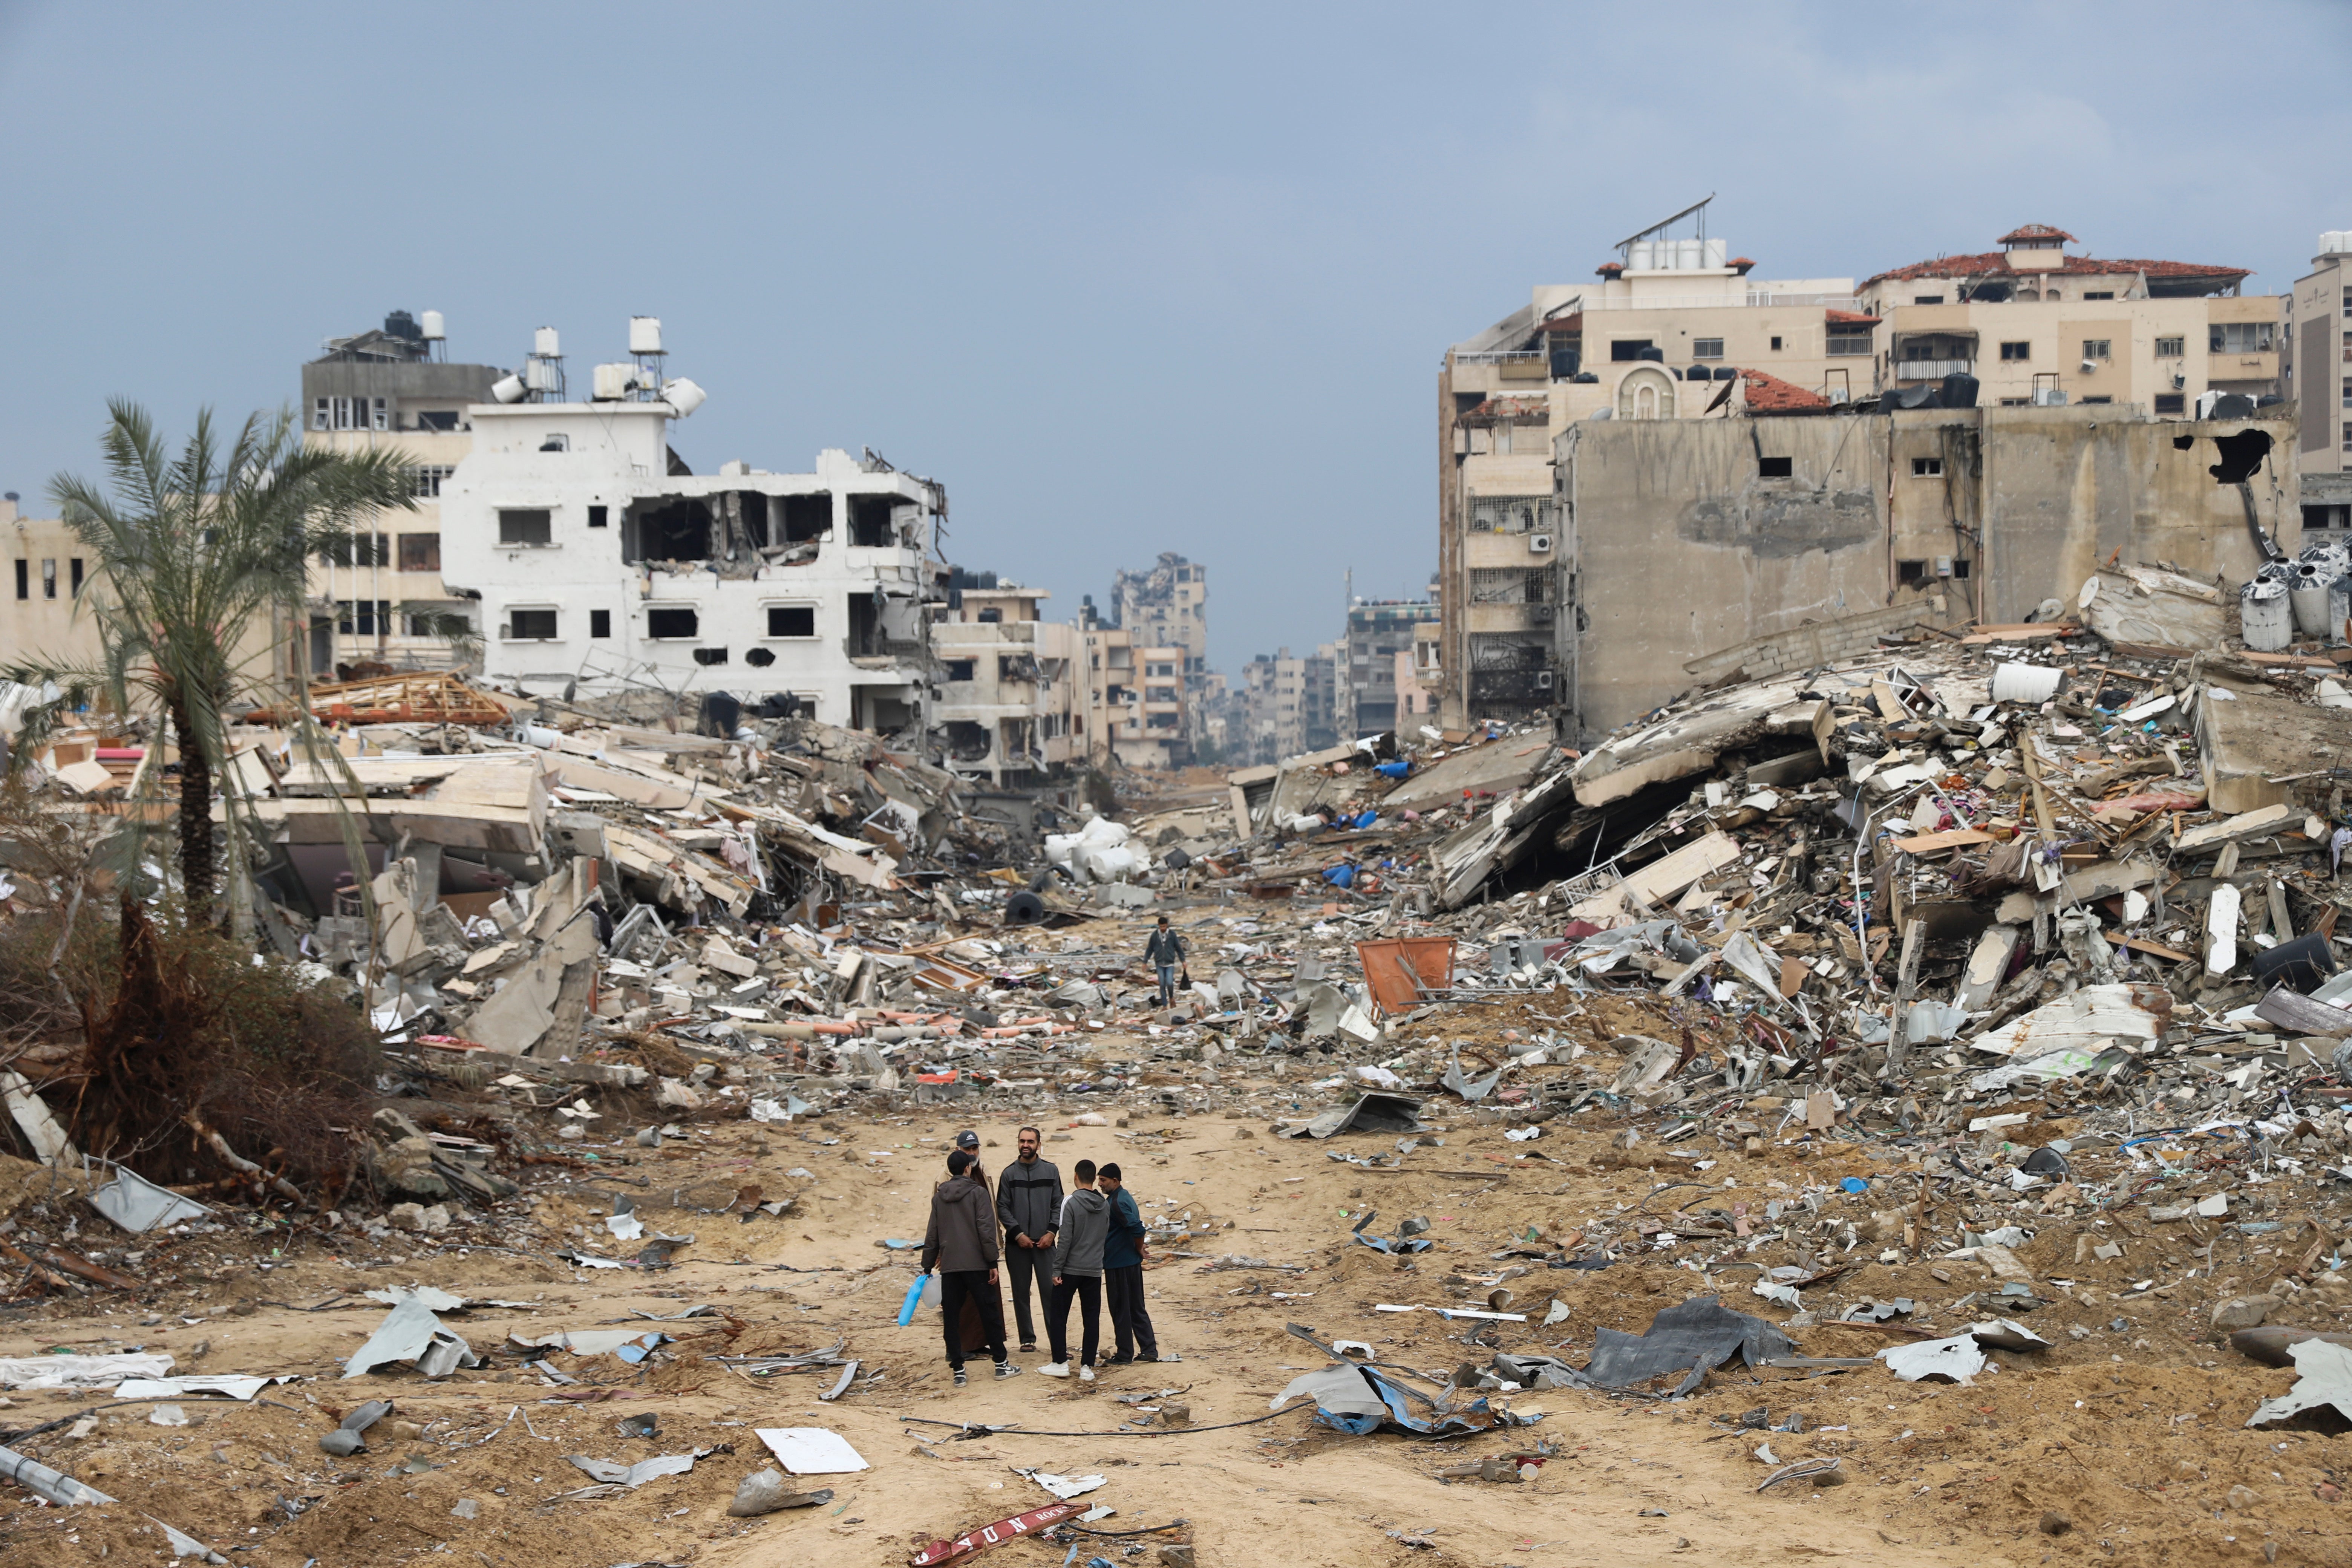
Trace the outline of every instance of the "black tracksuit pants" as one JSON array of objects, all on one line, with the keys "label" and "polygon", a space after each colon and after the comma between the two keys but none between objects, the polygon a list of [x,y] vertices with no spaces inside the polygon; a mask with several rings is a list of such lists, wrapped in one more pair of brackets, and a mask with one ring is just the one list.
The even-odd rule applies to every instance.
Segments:
[{"label": "black tracksuit pants", "polygon": [[1099,1314],[1102,1297],[1102,1279],[1097,1276],[1065,1275],[1063,1282],[1054,1288],[1047,1324],[1053,1362],[1060,1365],[1068,1363],[1067,1318],[1072,1299],[1076,1298],[1081,1305],[1083,1331],[1082,1364],[1096,1365],[1099,1348]]},{"label": "black tracksuit pants", "polygon": [[940,1273],[941,1285],[940,1299],[947,1358],[951,1368],[960,1369],[964,1365],[961,1318],[962,1303],[969,1299],[976,1304],[988,1336],[988,1349],[992,1361],[1001,1363],[1007,1359],[1001,1298],[998,1288],[989,1281],[987,1270],[944,1272]]},{"label": "black tracksuit pants", "polygon": [[1004,1254],[1020,1342],[1029,1346],[1038,1342],[1030,1307],[1033,1281],[1040,1310],[1050,1306],[1053,1255],[1051,1248],[1023,1247],[1007,1238]]}]

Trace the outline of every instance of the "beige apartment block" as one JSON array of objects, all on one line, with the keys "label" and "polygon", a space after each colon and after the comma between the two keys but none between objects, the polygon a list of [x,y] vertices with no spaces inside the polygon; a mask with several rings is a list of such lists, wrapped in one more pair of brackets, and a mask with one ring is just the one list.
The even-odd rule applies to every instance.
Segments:
[{"label": "beige apartment block", "polygon": [[1077,678],[1080,633],[1070,624],[1047,621],[1039,613],[1047,591],[1000,582],[992,587],[962,587],[931,628],[933,650],[940,673],[930,721],[945,736],[947,764],[964,777],[984,776],[996,784],[1032,782],[1062,770],[1085,752],[1077,730],[1084,706]]},{"label": "beige apartment block", "polygon": [[78,666],[94,666],[101,651],[96,623],[79,601],[84,589],[94,580],[94,563],[80,538],[61,520],[26,517],[17,494],[12,491],[0,500],[0,537],[6,539],[12,559],[5,617],[0,617],[0,664],[31,661]]},{"label": "beige apartment block", "polygon": [[408,458],[415,510],[383,513],[375,528],[361,530],[341,559],[311,567],[308,610],[308,662],[313,677],[332,679],[336,668],[375,663],[399,669],[447,668],[457,660],[453,647],[430,624],[436,615],[474,621],[474,605],[451,594],[441,579],[440,488],[475,447],[468,406],[491,403],[491,386],[504,373],[488,365],[448,363],[437,357],[446,345],[437,312],[425,311],[422,321],[394,310],[381,329],[327,342],[320,357],[302,366],[302,416],[307,444],[351,452],[394,447]]},{"label": "beige apartment block", "polygon": [[1155,645],[1139,641],[1133,629],[1087,620],[1078,627],[1085,660],[1084,744],[1088,756],[1098,763],[1113,762],[1135,769],[1169,769],[1183,765],[1191,755],[1186,721],[1185,650],[1181,645]]},{"label": "beige apartment block", "polygon": [[2296,406],[2302,507],[2305,529],[2342,530],[2352,526],[2352,230],[2322,233],[2311,272],[2297,280],[2288,300],[2286,322],[2282,331],[2283,385],[2293,393]]},{"label": "beige apartment block", "polygon": [[2000,237],[1997,251],[1937,258],[1877,274],[1861,286],[1862,310],[1885,322],[1874,374],[1881,387],[1939,382],[1950,373],[1976,377],[1979,402],[1990,405],[2133,404],[2157,418],[2190,418],[2205,393],[2238,394],[2257,401],[2279,395],[2282,297],[2241,293],[2247,268],[2166,260],[2097,258],[2067,250],[2075,237],[2048,225],[2026,225]]}]

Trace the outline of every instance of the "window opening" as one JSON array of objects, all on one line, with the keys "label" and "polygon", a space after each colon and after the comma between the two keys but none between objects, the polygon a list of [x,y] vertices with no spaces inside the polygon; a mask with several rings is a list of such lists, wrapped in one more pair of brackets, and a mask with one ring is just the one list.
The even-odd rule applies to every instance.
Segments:
[{"label": "window opening", "polygon": [[436,532],[403,533],[399,538],[399,569],[403,572],[436,573],[440,570],[440,534]]},{"label": "window opening", "polygon": [[778,605],[767,606],[767,637],[773,638],[794,638],[814,637],[816,634],[814,606],[810,605]]},{"label": "window opening", "polygon": [[508,637],[511,640],[555,640],[557,637],[557,611],[553,609],[509,609]]},{"label": "window opening", "polygon": [[609,609],[592,609],[589,613],[589,634],[592,638],[609,638],[611,635],[611,613]]},{"label": "window opening", "polygon": [[698,636],[698,612],[691,607],[652,607],[647,610],[647,637],[655,639],[690,638]]},{"label": "window opening", "polygon": [[503,545],[546,545],[551,543],[551,511],[546,509],[502,509],[499,511],[499,542]]}]

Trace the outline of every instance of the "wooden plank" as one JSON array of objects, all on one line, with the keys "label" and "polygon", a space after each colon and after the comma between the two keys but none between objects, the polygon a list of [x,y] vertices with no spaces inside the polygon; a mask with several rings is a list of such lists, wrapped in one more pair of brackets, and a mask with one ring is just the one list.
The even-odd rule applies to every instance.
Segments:
[{"label": "wooden plank", "polygon": [[2108,938],[2114,944],[2176,962],[2194,962],[2193,956],[2139,937],[2126,936]]},{"label": "wooden plank", "polygon": [[1995,835],[1979,829],[1962,828],[1946,830],[1905,837],[1896,837],[1893,841],[1895,849],[1916,855],[1923,855],[1964,846],[1999,841]]},{"label": "wooden plank", "polygon": [[2257,1016],[2280,1027],[2309,1036],[2342,1037],[2352,1034],[2352,1012],[2318,1003],[2284,985],[2275,987],[2256,1005]]}]

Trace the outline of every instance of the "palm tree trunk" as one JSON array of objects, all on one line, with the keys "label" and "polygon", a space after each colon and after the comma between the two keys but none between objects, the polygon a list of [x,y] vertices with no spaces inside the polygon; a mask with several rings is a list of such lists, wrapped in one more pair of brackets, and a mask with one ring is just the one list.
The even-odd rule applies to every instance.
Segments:
[{"label": "palm tree trunk", "polygon": [[211,820],[212,787],[208,762],[190,724],[184,703],[170,706],[170,717],[178,745],[181,770],[179,824],[180,853],[184,896],[190,921],[202,921],[210,918],[215,874],[215,843]]}]

